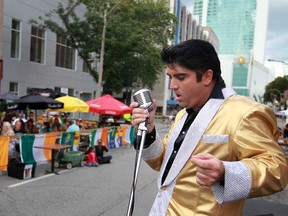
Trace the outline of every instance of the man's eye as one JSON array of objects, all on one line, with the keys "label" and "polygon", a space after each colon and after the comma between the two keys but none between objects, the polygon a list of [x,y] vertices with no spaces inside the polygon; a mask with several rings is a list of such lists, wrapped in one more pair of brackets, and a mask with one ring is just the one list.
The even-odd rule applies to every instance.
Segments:
[{"label": "man's eye", "polygon": [[177,79],[181,81],[185,79],[185,76],[184,75],[180,75],[176,77],[179,78]]}]

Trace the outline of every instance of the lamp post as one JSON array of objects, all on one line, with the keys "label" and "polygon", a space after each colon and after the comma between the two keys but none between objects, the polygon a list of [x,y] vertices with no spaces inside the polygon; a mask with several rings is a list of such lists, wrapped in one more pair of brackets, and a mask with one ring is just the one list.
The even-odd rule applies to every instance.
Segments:
[{"label": "lamp post", "polygon": [[283,65],[288,65],[288,62],[280,60],[274,59],[267,59],[268,61],[273,62],[277,62],[282,63],[282,65],[285,78],[286,77],[285,66]]},{"label": "lamp post", "polygon": [[103,16],[103,23],[102,38],[101,42],[100,59],[99,64],[98,79],[98,83],[96,95],[96,98],[101,97],[102,91],[101,91],[102,89],[103,69],[105,45],[106,26],[107,24],[107,12],[105,8]]},{"label": "lamp post", "polygon": [[[106,32],[107,24],[107,17],[122,1],[123,0],[119,0],[107,13],[107,9],[104,10],[103,17],[103,24],[102,35],[101,44],[100,57],[99,64],[98,79],[98,83],[96,95],[96,98],[101,97],[102,93],[102,88],[103,70],[104,61],[105,47]],[[99,115],[97,115],[96,118],[96,120],[99,120]]]},{"label": "lamp post", "polygon": [[103,66],[104,62],[105,46],[106,33],[107,23],[107,17],[122,1],[123,0],[119,0],[107,13],[107,9],[104,10],[103,17],[103,21],[102,38],[101,42],[100,59],[99,64],[98,81],[98,86],[96,94],[96,98],[100,97],[102,93],[102,88]]}]

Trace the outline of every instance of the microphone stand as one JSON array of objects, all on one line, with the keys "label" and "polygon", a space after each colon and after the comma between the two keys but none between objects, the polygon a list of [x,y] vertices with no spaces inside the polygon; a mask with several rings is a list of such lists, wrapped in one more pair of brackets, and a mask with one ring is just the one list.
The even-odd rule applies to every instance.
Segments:
[{"label": "microphone stand", "polygon": [[[133,182],[130,195],[129,203],[127,211],[127,216],[132,216],[134,207],[135,192],[138,176],[139,171],[142,157],[142,153],[145,141],[147,130],[147,119],[146,121],[139,124],[138,131],[137,130],[137,136],[141,136],[141,140],[139,149],[136,155],[137,163],[136,161],[134,173]],[[138,133],[142,133],[140,134],[138,134]]]}]

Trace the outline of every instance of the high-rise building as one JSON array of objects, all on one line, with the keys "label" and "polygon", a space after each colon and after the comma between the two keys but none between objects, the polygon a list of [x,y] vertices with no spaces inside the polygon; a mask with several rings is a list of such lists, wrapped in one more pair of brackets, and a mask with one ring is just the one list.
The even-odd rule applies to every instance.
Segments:
[{"label": "high-rise building", "polygon": [[263,95],[263,91],[266,84],[272,79],[268,69],[263,66],[265,58],[265,52],[267,32],[268,8],[268,0],[198,0],[194,0],[194,15],[199,15],[199,21],[202,26],[208,26],[212,28],[219,40],[219,57],[221,61],[222,76],[223,76],[227,84],[231,86],[240,94],[252,97],[256,95]]},{"label": "high-rise building", "polygon": [[256,0],[240,0],[236,1],[226,0],[195,0],[194,5],[194,14],[199,15],[200,21],[201,26],[210,26],[216,34],[220,41],[219,54],[233,54],[241,52],[250,52],[251,49],[253,49],[254,38],[254,34],[256,15]]}]

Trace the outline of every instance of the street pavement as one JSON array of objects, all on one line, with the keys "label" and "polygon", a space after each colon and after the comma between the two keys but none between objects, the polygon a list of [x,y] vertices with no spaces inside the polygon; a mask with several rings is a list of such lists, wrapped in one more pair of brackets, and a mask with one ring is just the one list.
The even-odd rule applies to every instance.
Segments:
[{"label": "street pavement", "polygon": [[[70,170],[63,168],[57,169],[61,175],[49,174],[44,174],[46,170],[50,170],[50,164],[44,164],[36,166],[36,177],[29,180],[20,180],[13,178],[7,176],[5,172],[0,175],[0,216],[83,216],[122,216],[126,215],[133,178],[135,159],[135,153],[134,149],[129,147],[118,149],[113,149],[108,153],[114,156],[110,164],[101,165],[98,167],[76,167]],[[135,196],[136,195],[134,211],[133,215],[138,216],[147,216],[156,195],[156,181],[158,173],[151,169],[143,162],[140,167]],[[270,196],[252,199],[247,200],[244,210],[244,215],[247,216],[265,215],[284,216],[288,215],[288,189]],[[163,137],[170,125],[159,120],[157,126],[161,136]]]}]

